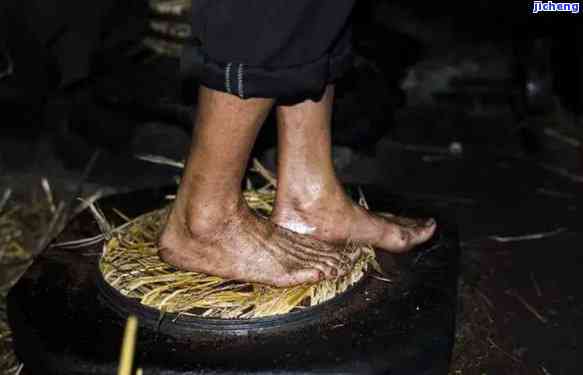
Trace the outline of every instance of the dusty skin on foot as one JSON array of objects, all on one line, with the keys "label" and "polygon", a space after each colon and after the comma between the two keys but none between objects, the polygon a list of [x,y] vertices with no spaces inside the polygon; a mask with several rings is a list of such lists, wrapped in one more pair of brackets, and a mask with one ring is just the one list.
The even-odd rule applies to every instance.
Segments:
[{"label": "dusty skin on foot", "polygon": [[159,255],[165,261],[181,269],[221,276],[225,278],[284,287],[305,283],[314,283],[325,278],[331,279],[345,274],[350,270],[359,254],[343,254],[343,247],[324,243],[304,235],[298,234],[278,226],[272,222],[253,213],[242,199],[241,184],[252,147],[258,132],[274,103],[272,99],[253,98],[244,100],[238,97],[200,86],[198,107],[190,152],[175,201],[159,240],[160,250]]},{"label": "dusty skin on foot", "polygon": [[388,214],[381,215],[372,213],[355,204],[346,194],[335,173],[332,157],[331,127],[334,92],[334,85],[329,85],[319,101],[307,100],[290,106],[280,105],[277,109],[278,135],[278,188],[275,209],[271,219],[279,225],[300,233],[311,235],[318,239],[341,244],[349,240],[359,243],[365,243],[392,252],[404,252],[429,239],[435,231],[435,222],[431,220],[416,220],[398,217]]},{"label": "dusty skin on foot", "polygon": [[170,215],[165,229],[160,239],[160,256],[164,261],[183,269],[215,275],[230,279],[261,283],[281,287],[286,287],[306,283],[315,283],[323,279],[332,279],[344,275],[349,272],[360,254],[356,251],[350,254],[344,253],[344,246],[337,246],[318,241],[312,238],[289,231],[252,212],[243,201],[234,213],[221,215],[222,219],[212,223],[208,222],[201,226],[187,225],[185,217],[180,214],[180,208],[175,208]]},{"label": "dusty skin on foot", "polygon": [[312,236],[318,239],[332,243],[341,244],[347,241],[368,244],[380,249],[395,253],[400,253],[408,251],[431,238],[436,228],[436,222],[432,219],[414,219],[396,216],[388,213],[375,213],[367,210],[351,201],[339,185],[335,191],[311,202],[303,203],[301,198],[288,200],[283,198],[276,202],[276,206],[272,219],[276,224],[296,232]]},{"label": "dusty skin on foot", "polygon": [[347,240],[370,244],[394,252],[403,252],[430,238],[436,226],[432,221],[420,223],[411,220],[373,215],[354,204],[345,194],[335,175],[332,164],[330,130],[333,86],[329,86],[321,99],[317,101],[308,100],[291,106],[278,105],[278,188],[274,214],[271,220],[256,216],[241,199],[241,184],[250,153],[258,132],[274,103],[272,99],[243,99],[200,86],[199,103],[190,153],[175,202],[159,241],[161,258],[179,268],[245,281],[262,283],[281,287],[316,282],[324,278],[331,279],[346,274],[352,267],[359,254],[342,254]]}]

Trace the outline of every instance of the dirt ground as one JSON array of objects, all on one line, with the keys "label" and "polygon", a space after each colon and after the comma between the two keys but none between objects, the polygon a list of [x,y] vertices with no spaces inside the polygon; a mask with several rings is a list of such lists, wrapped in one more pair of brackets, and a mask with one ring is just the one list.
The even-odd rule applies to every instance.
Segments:
[{"label": "dirt ground", "polygon": [[[457,329],[450,374],[577,374],[576,353],[577,336],[576,327],[583,314],[583,302],[577,284],[581,255],[577,252],[583,232],[577,220],[577,205],[581,198],[564,191],[562,196],[549,199],[543,194],[521,195],[520,207],[513,207],[512,197],[506,197],[506,202],[497,202],[505,211],[487,202],[459,210],[462,252]],[[30,254],[37,250],[53,220],[55,208],[61,200],[69,198],[63,188],[57,184],[51,187],[51,196],[40,180],[30,176],[25,184],[21,181],[2,207],[0,264],[0,373],[18,374],[22,367],[11,351],[11,336],[6,322],[5,295],[30,262]],[[495,222],[506,223],[499,232]],[[521,224],[510,230],[509,222]],[[541,223],[549,229],[542,230]],[[5,179],[5,187],[11,184]],[[538,228],[535,232],[526,228]],[[520,233],[512,236],[502,234]]]},{"label": "dirt ground", "polygon": [[[535,126],[545,151],[534,156],[522,152],[518,131],[492,118],[475,118],[464,123],[463,134],[452,135],[450,118],[439,119],[432,111],[407,110],[400,114],[396,128],[379,141],[373,155],[354,155],[339,173],[345,182],[367,181],[394,193],[404,193],[419,200],[420,204],[454,212],[457,218],[462,250],[457,327],[450,374],[469,374],[577,374],[577,329],[583,319],[583,300],[581,284],[583,225],[580,214],[583,207],[583,151],[569,142],[544,135],[545,123]],[[73,202],[72,206],[79,205],[72,198],[93,196],[97,192],[108,194],[175,183],[176,172],[138,162],[131,155],[119,156],[104,155],[95,166],[93,175],[78,188],[82,173],[69,171],[60,165],[49,144],[20,144],[12,139],[0,137],[0,256],[0,373],[19,373],[20,365],[11,352],[11,336],[6,322],[5,295],[30,262],[29,254],[37,252],[56,229],[52,222],[60,202]],[[464,148],[461,154],[450,155],[446,147],[454,136]],[[37,148],[36,156],[25,162],[21,159],[22,149]],[[428,133],[426,126],[430,121],[435,129]],[[12,190],[11,196],[4,200],[7,190]],[[43,187],[42,176],[46,176],[48,183]]]}]

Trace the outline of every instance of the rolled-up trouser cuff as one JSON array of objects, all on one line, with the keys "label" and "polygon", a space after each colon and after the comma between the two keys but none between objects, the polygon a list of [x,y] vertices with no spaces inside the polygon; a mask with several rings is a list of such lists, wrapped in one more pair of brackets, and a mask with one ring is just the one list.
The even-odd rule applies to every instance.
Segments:
[{"label": "rolled-up trouser cuff", "polygon": [[282,68],[269,68],[250,66],[235,62],[217,62],[208,57],[200,46],[189,46],[184,49],[182,60],[182,70],[184,75],[195,78],[203,85],[212,89],[235,95],[243,99],[248,98],[258,98],[299,99],[303,98],[318,97],[324,90],[325,86],[339,78],[351,67],[353,55],[350,48],[337,55],[326,55],[310,63]]},{"label": "rolled-up trouser cuff", "polygon": [[351,29],[349,19],[355,0],[192,0],[192,37],[197,43],[185,48],[183,58],[183,72],[208,87],[244,98],[262,97],[289,100],[300,100],[321,95],[327,83],[334,81],[351,66]]}]

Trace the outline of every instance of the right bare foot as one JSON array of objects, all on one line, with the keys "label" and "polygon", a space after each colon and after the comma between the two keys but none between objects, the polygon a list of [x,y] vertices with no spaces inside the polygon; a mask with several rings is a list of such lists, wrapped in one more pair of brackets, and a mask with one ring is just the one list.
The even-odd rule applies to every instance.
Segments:
[{"label": "right bare foot", "polygon": [[278,287],[286,287],[307,283],[315,283],[323,279],[332,279],[349,273],[360,253],[345,254],[342,247],[319,241],[307,236],[295,233],[279,226],[253,213],[244,201],[240,201],[234,208],[226,212],[224,210],[217,214],[194,212],[194,218],[177,201],[170,213],[165,227],[159,241],[160,248],[159,255],[164,261],[173,265],[180,269],[216,275],[229,279],[266,284]]}]

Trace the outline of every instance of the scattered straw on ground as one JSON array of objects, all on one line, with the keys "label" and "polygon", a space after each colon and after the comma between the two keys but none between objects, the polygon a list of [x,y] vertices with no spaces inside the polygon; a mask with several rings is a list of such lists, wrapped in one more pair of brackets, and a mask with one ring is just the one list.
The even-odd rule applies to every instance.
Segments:
[{"label": "scattered straw on ground", "polygon": [[[30,250],[43,235],[53,215],[51,209],[53,202],[49,196],[39,196],[38,192],[33,192],[30,202],[25,206],[17,203],[10,189],[0,190],[0,374],[16,374],[21,367],[18,363],[12,349],[12,335],[7,323],[6,308],[6,297],[9,290],[31,263],[31,254]],[[43,190],[50,186],[46,180],[43,185]]]},{"label": "scattered straw on ground", "polygon": [[[121,230],[114,231],[112,237],[104,246],[104,253],[100,263],[100,267],[106,281],[125,296],[138,299],[143,304],[166,312],[187,314],[203,317],[229,319],[236,318],[249,319],[287,313],[293,310],[316,305],[328,300],[341,293],[360,280],[370,265],[377,267],[373,248],[369,246],[362,246],[362,255],[350,274],[336,280],[326,280],[314,285],[303,285],[287,288],[276,288],[263,285],[234,281],[200,273],[180,271],[161,261],[157,254],[156,241],[160,232],[167,210],[161,209],[141,216],[133,220]],[[258,190],[250,189],[243,194],[251,208],[262,214],[270,214],[275,196],[275,188]]]},{"label": "scattered straw on ground", "polygon": [[[6,269],[5,265],[21,261],[26,259],[27,255],[22,245],[22,230],[16,217],[17,212],[14,207],[8,204],[9,190],[6,190],[5,199],[0,199],[0,373],[14,373],[19,366],[12,350],[12,336],[8,325],[5,307],[6,302],[5,300],[9,289],[15,281],[16,275],[20,273],[21,266],[16,269]],[[13,272],[14,276],[10,276]]]}]

